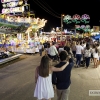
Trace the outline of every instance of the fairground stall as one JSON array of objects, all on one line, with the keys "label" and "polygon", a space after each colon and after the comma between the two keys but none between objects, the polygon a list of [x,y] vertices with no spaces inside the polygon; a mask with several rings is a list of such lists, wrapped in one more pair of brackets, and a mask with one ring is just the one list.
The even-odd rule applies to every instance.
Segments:
[{"label": "fairground stall", "polygon": [[40,41],[40,40],[36,38],[38,38],[37,34],[37,30],[40,28],[45,26],[46,20],[37,18],[25,17],[21,17],[17,16],[19,17],[8,15],[1,15],[0,18],[0,47],[4,47],[2,46],[5,45],[7,49],[8,49],[14,52],[17,52],[28,53],[26,52],[30,53],[34,53],[39,51],[36,49],[38,44]]},{"label": "fairground stall", "polygon": [[48,22],[45,19],[35,18],[35,14],[33,13],[31,13],[30,8],[30,4],[27,4],[27,1],[29,0],[1,0],[2,5],[3,9],[2,7],[2,13],[0,15],[0,47],[3,48],[1,47],[5,48],[10,51],[15,52],[28,53],[26,52],[30,53],[34,53],[39,51],[40,50],[36,49],[38,44],[39,44],[39,41],[38,34],[37,34],[39,29],[44,27],[46,22]]}]

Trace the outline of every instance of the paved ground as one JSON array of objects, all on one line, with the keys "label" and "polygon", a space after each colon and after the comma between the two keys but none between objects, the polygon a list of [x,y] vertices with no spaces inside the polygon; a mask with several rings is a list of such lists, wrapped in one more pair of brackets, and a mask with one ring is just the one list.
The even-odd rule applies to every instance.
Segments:
[{"label": "paved ground", "polygon": [[[34,80],[34,73],[35,69],[39,64],[41,57],[37,54],[35,55],[25,55],[21,56],[21,58],[15,61],[11,62],[8,63],[2,66],[0,64],[0,100],[35,100],[37,99],[33,97],[34,89],[35,85]],[[89,96],[89,90],[100,90],[100,67],[96,68],[97,69],[92,68],[93,66],[93,64],[91,64],[90,68],[86,69],[82,67],[80,68],[73,68],[72,72],[72,76],[71,78],[72,82],[71,87],[71,91],[69,96],[69,100],[100,100],[100,96]],[[54,98],[51,100],[56,100],[56,93]]]}]

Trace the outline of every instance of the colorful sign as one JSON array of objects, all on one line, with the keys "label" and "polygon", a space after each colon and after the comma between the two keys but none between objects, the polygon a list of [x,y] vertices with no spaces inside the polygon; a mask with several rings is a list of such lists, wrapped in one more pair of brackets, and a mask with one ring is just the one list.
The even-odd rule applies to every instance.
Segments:
[{"label": "colorful sign", "polygon": [[5,3],[13,1],[20,1],[18,0],[1,0],[1,3]]},{"label": "colorful sign", "polygon": [[75,29],[78,30],[82,30],[86,32],[90,32],[90,27],[91,29],[90,25],[75,25]]},{"label": "colorful sign", "polygon": [[20,7],[12,8],[8,8],[4,9],[6,8],[2,9],[2,13],[5,14],[13,13],[24,12],[24,6]]},{"label": "colorful sign", "polygon": [[89,23],[90,17],[89,15],[85,14],[83,16],[82,14],[81,21],[82,22],[86,24]]},{"label": "colorful sign", "polygon": [[22,6],[23,4],[23,0],[18,1],[20,0],[1,0],[2,6],[3,6],[2,13],[3,14],[16,13],[24,12],[24,6]]},{"label": "colorful sign", "polygon": [[81,16],[77,14],[75,14],[74,16],[73,14],[72,21],[73,22],[77,24],[80,23]]},{"label": "colorful sign", "polygon": [[36,18],[27,17],[29,18],[25,17],[18,17],[14,16],[6,15],[1,14],[0,17],[0,32],[9,33],[15,33],[19,32],[17,33],[23,32],[27,32],[32,30],[33,29],[39,30],[37,29],[44,27],[47,21],[48,20]]},{"label": "colorful sign", "polygon": [[2,23],[0,21],[0,32],[2,32],[8,34],[21,33],[25,32],[27,29],[28,28],[23,25],[17,26],[15,25]]},{"label": "colorful sign", "polygon": [[[31,18],[29,17],[30,18],[24,17],[19,17],[6,15],[5,16],[1,15],[3,16],[0,16],[0,22],[3,23],[7,24],[11,24],[15,26],[18,26],[23,25],[27,27],[29,27],[31,22],[30,21]],[[32,19],[31,21],[33,22]]]},{"label": "colorful sign", "polygon": [[72,23],[72,19],[70,15],[66,15],[66,17],[65,15],[63,21],[68,24]]},{"label": "colorful sign", "polygon": [[68,24],[73,23],[77,24],[81,23],[85,23],[86,24],[90,22],[90,16],[86,14],[84,14],[81,16],[77,14],[73,15],[72,17],[69,15],[64,16],[64,17],[63,21]]}]

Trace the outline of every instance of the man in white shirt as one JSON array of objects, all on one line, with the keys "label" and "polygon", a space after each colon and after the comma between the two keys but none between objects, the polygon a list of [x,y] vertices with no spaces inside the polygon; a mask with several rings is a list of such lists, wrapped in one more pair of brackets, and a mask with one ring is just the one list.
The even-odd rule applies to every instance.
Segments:
[{"label": "man in white shirt", "polygon": [[50,57],[51,59],[56,60],[57,60],[57,58],[58,52],[56,47],[55,47],[54,43],[49,44],[51,45],[49,49]]},{"label": "man in white shirt", "polygon": [[76,45],[76,67],[79,67],[81,63],[81,61],[83,50],[83,46],[82,48],[81,43],[78,42],[78,45]]}]

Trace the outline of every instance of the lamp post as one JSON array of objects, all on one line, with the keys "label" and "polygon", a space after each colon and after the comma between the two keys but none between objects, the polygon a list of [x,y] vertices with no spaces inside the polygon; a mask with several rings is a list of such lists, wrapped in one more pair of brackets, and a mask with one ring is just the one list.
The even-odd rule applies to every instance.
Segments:
[{"label": "lamp post", "polygon": [[64,14],[61,14],[61,42],[63,39],[62,33],[63,29],[63,20]]}]

